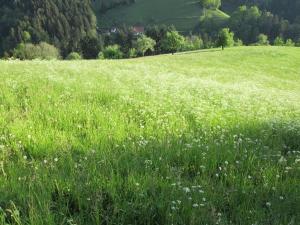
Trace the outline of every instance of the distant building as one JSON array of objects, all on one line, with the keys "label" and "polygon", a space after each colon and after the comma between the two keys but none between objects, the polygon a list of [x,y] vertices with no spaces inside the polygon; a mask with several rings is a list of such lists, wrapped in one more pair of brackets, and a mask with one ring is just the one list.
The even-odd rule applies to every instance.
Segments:
[{"label": "distant building", "polygon": [[114,27],[110,29],[110,33],[117,33],[118,29],[115,27]]},{"label": "distant building", "polygon": [[133,25],[132,30],[135,35],[139,35],[144,34],[145,30],[146,29],[142,26],[134,26]]}]

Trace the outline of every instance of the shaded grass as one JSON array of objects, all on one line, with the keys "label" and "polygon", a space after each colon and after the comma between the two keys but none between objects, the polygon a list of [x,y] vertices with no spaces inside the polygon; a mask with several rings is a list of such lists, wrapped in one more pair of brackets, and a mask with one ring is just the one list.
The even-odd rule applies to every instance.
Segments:
[{"label": "shaded grass", "polygon": [[0,224],[180,224],[297,224],[300,218],[299,179],[300,125],[299,48],[258,47],[244,47],[211,52],[200,51],[194,54],[168,55],[139,59],[114,61],[42,62],[0,62]]}]

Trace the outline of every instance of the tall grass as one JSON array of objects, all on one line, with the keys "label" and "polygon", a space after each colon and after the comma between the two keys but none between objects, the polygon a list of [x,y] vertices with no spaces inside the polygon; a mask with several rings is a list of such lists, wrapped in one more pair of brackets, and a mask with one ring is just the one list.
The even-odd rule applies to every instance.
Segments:
[{"label": "tall grass", "polygon": [[76,224],[80,225],[93,224],[163,224],[298,224],[300,220],[300,94],[300,50],[295,48],[261,47],[242,47],[222,51],[201,51],[197,53],[114,61],[78,61],[74,62],[58,61],[40,61],[26,62],[12,61],[0,62],[0,224],[36,225]]}]

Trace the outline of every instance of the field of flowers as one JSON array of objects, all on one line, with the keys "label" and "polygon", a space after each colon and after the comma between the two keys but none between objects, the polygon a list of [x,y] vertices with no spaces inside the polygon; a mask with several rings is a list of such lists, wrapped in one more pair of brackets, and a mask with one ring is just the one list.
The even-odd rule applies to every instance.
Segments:
[{"label": "field of flowers", "polygon": [[241,47],[221,51],[213,50],[182,54],[113,61],[34,61],[30,62],[0,61],[0,225],[6,225],[168,225],[197,225],[201,224],[236,225],[296,225],[300,223],[300,49],[284,47]]}]

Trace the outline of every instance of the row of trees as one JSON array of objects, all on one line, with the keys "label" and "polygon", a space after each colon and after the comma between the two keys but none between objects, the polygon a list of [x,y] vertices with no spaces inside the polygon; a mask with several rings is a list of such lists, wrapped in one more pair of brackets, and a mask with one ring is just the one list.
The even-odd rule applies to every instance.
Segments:
[{"label": "row of trees", "polygon": [[[274,41],[271,43],[269,40],[268,36],[264,34],[259,34],[257,37],[257,41],[250,45],[262,46],[266,46],[272,44],[275,46],[286,46],[293,47],[295,46],[300,47],[300,41],[296,43],[291,39],[284,40],[282,37],[276,37]],[[221,46],[223,50],[225,47],[237,45],[241,45],[243,44],[241,40],[237,39],[237,43],[235,40],[235,34],[228,28],[224,28],[219,32],[218,37],[218,39],[216,45],[217,46]]]},{"label": "row of trees", "polygon": [[250,6],[242,5],[232,12],[230,18],[217,19],[208,15],[201,17],[199,25],[197,31],[203,34],[207,34],[211,37],[216,38],[218,34],[218,30],[225,27],[229,27],[235,34],[237,38],[242,40],[247,45],[255,43],[259,34],[263,33],[267,35],[272,43],[276,37],[280,36],[286,39],[290,38],[296,43],[300,38],[300,21],[292,23],[287,20],[272,13],[264,10],[260,10],[257,6]]},{"label": "row of trees", "polygon": [[[168,53],[174,53],[180,51],[190,51],[205,48],[205,43],[201,37],[196,35],[184,36],[181,35],[172,27],[161,26],[163,27],[154,26],[156,27],[150,27],[145,31],[149,36],[144,34],[132,39],[130,43],[128,41],[130,37],[134,37],[129,33],[125,33],[122,31],[117,32],[114,36],[110,36],[111,38],[108,43],[112,43],[103,48],[98,55],[98,58],[103,59],[113,59],[132,58],[140,56]],[[228,28],[223,28],[218,32],[218,36],[213,42],[210,40],[211,47],[222,47],[223,50],[226,47],[239,46],[243,45],[242,40],[236,38],[234,33]],[[251,45],[268,45],[272,44],[276,46],[300,46],[300,40],[297,44],[290,39],[285,40],[281,37],[277,37],[272,43],[269,40],[267,35],[263,34],[259,34],[256,39],[256,42]],[[127,42],[122,40],[121,35]]]},{"label": "row of trees", "polygon": [[[80,47],[79,51],[73,51],[64,58],[68,60],[89,59],[94,59],[98,58],[103,59],[113,59],[132,58],[165,53],[174,53],[180,51],[189,51],[201,49],[207,46],[214,47],[222,47],[223,50],[226,47],[239,46],[243,45],[243,41],[235,37],[235,33],[228,28],[224,28],[219,31],[216,40],[209,40],[209,43],[205,43],[201,37],[196,35],[190,35],[185,37],[181,35],[172,27],[161,26],[161,27],[156,26],[154,27],[150,27],[145,31],[149,36],[142,34],[137,36],[129,29],[119,31],[112,35],[104,36],[86,36],[80,43]],[[22,60],[27,59],[57,59],[62,58],[58,48],[52,45],[42,42],[38,44],[33,44],[29,42],[21,42],[12,52],[13,58],[18,58]],[[256,38],[256,42],[251,45],[268,45],[272,44],[276,46],[300,46],[300,41],[296,43],[291,39],[284,40],[282,37],[276,37],[274,41],[270,41],[267,35],[263,34],[259,34]],[[25,33],[24,36],[27,36],[27,40],[30,40],[30,35]]]},{"label": "row of trees", "polygon": [[114,35],[105,38],[108,44],[99,54],[99,58],[113,59],[128,58],[132,58],[140,56],[159,54],[166,53],[174,53],[178,51],[182,51],[195,50],[199,49],[203,47],[203,42],[201,38],[197,36],[191,36],[185,37],[181,35],[176,31],[174,27],[157,26],[146,28],[146,34],[142,34],[135,37],[131,32],[127,30],[127,33],[120,31]]},{"label": "row of trees", "polygon": [[[137,35],[132,28],[124,27],[116,32],[108,34],[88,35],[82,38],[79,42],[76,49],[72,50],[67,54],[60,54],[59,48],[57,48],[45,42],[37,43],[32,43],[32,39],[30,33],[25,30],[22,34],[22,41],[9,53],[4,54],[5,58],[12,57],[22,59],[32,59],[37,58],[46,59],[55,58],[78,59],[83,58],[87,59],[104,58],[112,58],[116,59],[123,58],[131,58],[140,56],[151,55],[166,53],[174,53],[178,51],[186,51],[204,48],[204,43],[200,36],[192,35],[185,37],[179,34],[176,30],[174,26],[168,26],[163,25],[159,26],[152,26],[147,28],[144,34]],[[47,51],[50,52],[48,56],[44,55]]]},{"label": "row of trees", "polygon": [[[117,29],[117,32],[109,33],[96,33],[96,19],[92,10],[90,0],[75,0],[71,1],[59,0],[26,0],[20,1],[0,0],[1,5],[0,10],[0,56],[24,59],[41,58],[64,58],[73,59],[81,58],[90,59],[99,58],[128,58],[140,56],[194,50],[219,46],[228,46],[245,44],[252,45],[272,44],[277,45],[300,45],[300,24],[296,23],[293,24],[267,11],[262,11],[256,6],[241,6],[233,12],[230,18],[223,19],[222,23],[214,24],[216,20],[212,20],[211,16],[202,17],[196,35],[185,34],[185,37],[179,34],[173,26],[166,26],[162,25],[146,27],[144,35],[136,35],[132,28],[125,26]],[[219,9],[221,0],[200,0],[201,5],[210,10]],[[113,4],[127,4],[133,1],[116,0]],[[100,4],[107,4],[105,0]],[[48,56],[44,55],[49,52]]]},{"label": "row of trees", "polygon": [[223,0],[222,3],[222,10],[224,10],[230,13],[235,10],[235,9],[241,5],[253,6],[257,6],[263,10],[264,11],[268,11],[272,13],[273,14],[286,19],[291,23],[299,22],[300,17],[299,13],[300,9],[300,0]]}]

